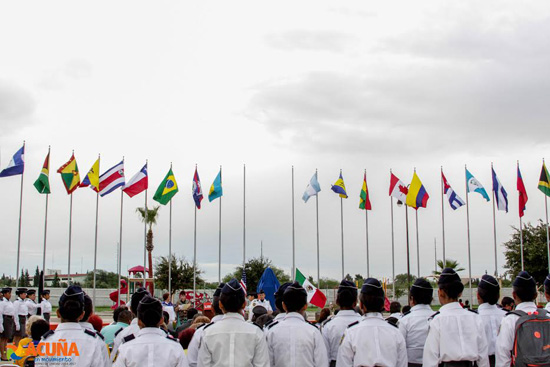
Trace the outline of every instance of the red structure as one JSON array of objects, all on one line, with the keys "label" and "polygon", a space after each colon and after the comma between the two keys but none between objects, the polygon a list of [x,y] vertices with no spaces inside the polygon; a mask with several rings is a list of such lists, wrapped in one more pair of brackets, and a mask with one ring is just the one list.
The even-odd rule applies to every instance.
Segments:
[{"label": "red structure", "polygon": [[[113,310],[117,308],[119,304],[118,295],[119,291],[117,290],[110,293],[109,297],[114,303],[111,307]],[[128,293],[128,285],[126,281],[127,280],[122,279],[120,285],[120,294],[123,295],[127,295]],[[126,301],[120,300],[120,305],[124,305]]]}]

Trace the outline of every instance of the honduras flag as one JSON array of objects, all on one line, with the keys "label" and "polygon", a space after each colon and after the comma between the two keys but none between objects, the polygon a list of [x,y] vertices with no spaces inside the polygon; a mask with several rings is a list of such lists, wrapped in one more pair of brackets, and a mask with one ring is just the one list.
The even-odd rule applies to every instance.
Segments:
[{"label": "honduras flag", "polygon": [[495,196],[495,200],[497,205],[498,210],[508,212],[508,204],[507,193],[506,191],[499,180],[493,168],[492,170],[492,175],[493,191]]},{"label": "honduras flag", "polygon": [[442,179],[444,187],[444,192],[448,199],[450,205],[453,210],[455,210],[464,205],[465,205],[465,203],[454,191],[451,187],[446,179],[442,171]]},{"label": "honduras flag", "polygon": [[484,197],[486,201],[490,201],[490,199],[486,191],[481,183],[466,169],[467,191],[467,193],[474,192],[476,192],[480,194]]},{"label": "honduras flag", "polygon": [[306,204],[307,202],[311,196],[316,196],[318,192],[322,191],[318,182],[317,173],[316,171],[315,173],[312,177],[309,184],[307,186],[302,198]]},{"label": "honduras flag", "polygon": [[10,161],[7,167],[0,172],[0,177],[5,177],[17,175],[22,175],[24,171],[24,145],[16,152]]}]

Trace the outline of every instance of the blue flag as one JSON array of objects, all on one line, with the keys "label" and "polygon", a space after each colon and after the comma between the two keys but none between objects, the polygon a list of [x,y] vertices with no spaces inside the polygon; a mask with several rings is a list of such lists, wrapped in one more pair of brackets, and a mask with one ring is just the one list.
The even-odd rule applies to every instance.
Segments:
[{"label": "blue flag", "polygon": [[209,195],[208,193],[208,198],[210,202],[222,196],[223,196],[223,192],[221,174],[221,168],[213,183],[210,188]]},{"label": "blue flag", "polygon": [[317,171],[312,177],[303,195],[302,199],[307,203],[307,202],[311,196],[313,196],[317,195],[317,193],[321,191],[320,185],[319,185],[317,177]]},{"label": "blue flag", "polygon": [[5,177],[17,175],[22,175],[24,171],[24,145],[16,152],[10,161],[7,167],[0,172],[0,177]]},{"label": "blue flag", "polygon": [[467,191],[467,193],[474,192],[476,192],[482,195],[486,200],[486,201],[490,201],[490,199],[486,191],[481,183],[466,169]]},{"label": "blue flag", "polygon": [[508,212],[508,204],[507,193],[506,191],[500,182],[493,168],[492,171],[493,191],[495,196],[496,197],[494,197],[497,204],[498,211],[499,210]]}]

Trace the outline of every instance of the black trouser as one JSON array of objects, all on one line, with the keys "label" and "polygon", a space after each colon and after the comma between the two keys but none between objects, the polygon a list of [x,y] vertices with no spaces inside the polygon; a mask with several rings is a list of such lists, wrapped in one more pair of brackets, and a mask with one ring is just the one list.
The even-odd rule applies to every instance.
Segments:
[{"label": "black trouser", "polygon": [[422,367],[422,364],[412,363],[409,362],[408,365],[408,367]]},{"label": "black trouser", "polygon": [[328,366],[332,367],[336,367],[336,361],[335,360],[331,360],[330,363],[330,365]]},{"label": "black trouser", "polygon": [[490,367],[495,367],[496,364],[495,355],[490,355],[489,358]]},{"label": "black trouser", "polygon": [[477,362],[467,361],[450,361],[448,362],[443,362],[439,364],[439,367],[477,367]]},{"label": "black trouser", "polygon": [[50,313],[44,313],[43,316],[45,320],[49,322],[50,318]]}]

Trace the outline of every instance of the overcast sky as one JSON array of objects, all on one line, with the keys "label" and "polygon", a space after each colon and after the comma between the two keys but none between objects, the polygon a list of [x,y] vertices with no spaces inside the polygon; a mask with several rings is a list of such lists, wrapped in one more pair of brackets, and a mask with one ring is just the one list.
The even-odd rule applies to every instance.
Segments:
[{"label": "overcast sky", "polygon": [[[373,209],[369,214],[372,277],[391,277],[391,249],[389,169],[408,184],[415,167],[429,194],[428,208],[418,211],[421,274],[426,275],[434,269],[434,239],[439,258],[442,250],[440,166],[457,193],[465,199],[464,164],[490,192],[491,186],[491,161],[510,197],[510,213],[497,212],[498,242],[505,242],[519,222],[515,162],[519,160],[529,196],[525,222],[535,222],[544,216],[544,198],[537,188],[542,158],[549,152],[550,78],[550,3],[543,1],[464,1],[452,3],[436,1],[376,3],[368,2],[280,1],[270,4],[254,1],[181,2],[177,1],[57,2],[3,2],[0,14],[0,167],[4,168],[25,139],[27,143],[20,266],[34,270],[42,261],[45,198],[32,187],[51,144],[51,186],[47,268],[67,270],[69,198],[56,171],[74,152],[83,177],[101,152],[102,172],[125,157],[126,177],[131,177],[149,159],[150,198],[172,163],[180,191],[173,200],[173,252],[192,261],[194,210],[191,187],[195,163],[198,167],[205,195],[221,164],[223,168],[223,275],[242,262],[243,226],[243,163],[247,169],[247,257],[259,256],[261,240],[265,256],[290,273],[291,262],[291,166],[295,166],[296,262],[302,273],[316,277],[315,200],[304,204],[300,197],[316,168],[322,190],[319,197],[321,276],[340,278],[340,198],[329,190],[342,168],[349,196],[344,202],[345,273],[366,275],[365,213],[358,208],[363,173],[366,168]],[[93,270],[95,194],[87,188],[74,193],[72,271]],[[471,234],[473,275],[494,272],[492,203],[487,203],[477,194],[470,194]],[[15,274],[20,180],[15,177],[0,179],[1,273]],[[197,219],[198,263],[212,282],[217,279],[219,201],[205,201]],[[98,268],[115,271],[120,217],[120,192],[100,199]],[[124,199],[122,271],[142,263],[143,228],[134,209],[144,203],[144,195]],[[467,268],[466,208],[453,212],[445,202],[447,254]],[[404,209],[395,207],[396,274],[406,272]],[[154,256],[168,255],[168,207],[162,207],[156,228]],[[410,211],[411,263],[414,274],[417,266],[414,212]],[[499,272],[503,271],[504,255],[499,247]]]}]

